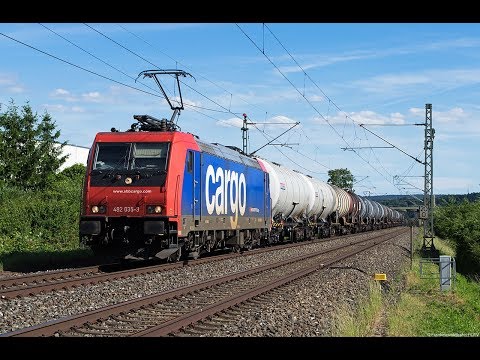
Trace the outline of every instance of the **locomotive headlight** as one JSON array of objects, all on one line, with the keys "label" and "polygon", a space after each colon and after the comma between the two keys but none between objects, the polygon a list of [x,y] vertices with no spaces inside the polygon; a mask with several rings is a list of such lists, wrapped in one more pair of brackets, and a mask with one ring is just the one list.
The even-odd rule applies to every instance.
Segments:
[{"label": "locomotive headlight", "polygon": [[128,177],[126,178],[125,179],[125,184],[127,184],[128,185],[132,183],[132,178]]},{"label": "locomotive headlight", "polygon": [[97,213],[104,214],[106,211],[106,206],[104,205],[98,205],[100,206],[95,205],[91,207],[91,212],[96,214]]},{"label": "locomotive headlight", "polygon": [[162,207],[158,205],[148,205],[147,208],[147,213],[150,214],[156,213],[157,214],[161,213],[162,209]]}]

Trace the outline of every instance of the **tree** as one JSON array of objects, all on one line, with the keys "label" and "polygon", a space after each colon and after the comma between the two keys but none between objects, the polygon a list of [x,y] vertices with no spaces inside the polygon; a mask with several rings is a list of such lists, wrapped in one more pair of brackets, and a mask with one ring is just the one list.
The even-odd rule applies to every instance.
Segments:
[{"label": "tree", "polygon": [[343,189],[347,189],[352,190],[353,184],[355,179],[354,177],[349,170],[345,168],[346,169],[336,169],[330,170],[328,171],[329,179],[326,181],[330,184],[335,185]]},{"label": "tree", "polygon": [[0,113],[0,184],[20,187],[26,189],[34,189],[43,190],[49,185],[58,170],[68,156],[61,156],[62,150],[66,142],[60,144],[56,141],[60,135],[60,131],[56,129],[55,123],[46,111],[39,121],[37,113],[33,113],[28,101],[21,109],[11,100],[5,113]]}]

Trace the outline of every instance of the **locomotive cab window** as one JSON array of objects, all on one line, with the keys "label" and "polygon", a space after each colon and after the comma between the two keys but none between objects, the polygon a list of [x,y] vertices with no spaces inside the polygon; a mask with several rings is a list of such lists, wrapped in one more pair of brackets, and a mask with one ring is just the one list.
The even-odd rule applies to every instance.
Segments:
[{"label": "locomotive cab window", "polygon": [[128,167],[130,148],[130,144],[124,143],[98,143],[93,168],[95,170],[125,169],[129,168]]},{"label": "locomotive cab window", "polygon": [[95,158],[93,166],[93,170],[154,170],[166,170],[168,157],[169,143],[164,142],[160,143],[97,143]]},{"label": "locomotive cab window", "polygon": [[162,170],[166,170],[167,162],[167,158],[169,143],[135,143],[133,149],[133,154],[131,166],[131,169],[141,169]]}]

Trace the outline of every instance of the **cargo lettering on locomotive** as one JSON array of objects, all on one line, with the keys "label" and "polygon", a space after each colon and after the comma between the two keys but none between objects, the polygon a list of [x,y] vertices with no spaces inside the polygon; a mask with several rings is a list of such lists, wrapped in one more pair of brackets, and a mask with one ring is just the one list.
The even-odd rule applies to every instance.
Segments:
[{"label": "cargo lettering on locomotive", "polygon": [[[214,211],[218,215],[224,214],[227,215],[229,211],[233,214],[230,218],[231,228],[236,230],[239,213],[241,217],[245,214],[246,204],[246,195],[247,193],[245,175],[232,170],[225,170],[221,167],[214,169],[213,165],[209,165],[206,170],[205,191],[205,195],[207,212],[212,215]],[[216,193],[212,194],[210,189],[214,189]],[[210,184],[214,185],[218,184],[216,188]]]}]

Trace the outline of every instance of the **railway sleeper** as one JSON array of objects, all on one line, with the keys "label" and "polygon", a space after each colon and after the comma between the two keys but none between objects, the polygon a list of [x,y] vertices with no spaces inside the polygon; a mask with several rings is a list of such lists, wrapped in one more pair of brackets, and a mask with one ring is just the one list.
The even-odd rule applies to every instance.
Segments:
[{"label": "railway sleeper", "polygon": [[192,325],[195,329],[199,329],[209,331],[215,331],[220,329],[222,327],[211,325],[210,327],[209,324],[201,323],[200,324],[196,324]]}]

